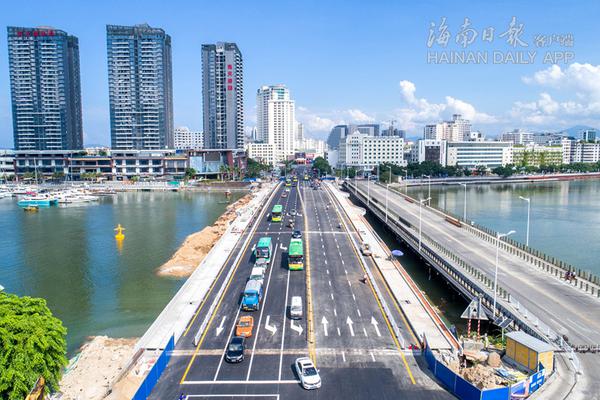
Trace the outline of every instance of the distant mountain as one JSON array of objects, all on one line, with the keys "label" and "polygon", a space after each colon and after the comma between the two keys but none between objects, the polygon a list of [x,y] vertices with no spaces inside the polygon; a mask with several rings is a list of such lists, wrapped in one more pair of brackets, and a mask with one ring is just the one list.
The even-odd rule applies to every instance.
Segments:
[{"label": "distant mountain", "polygon": [[582,125],[577,125],[570,128],[561,131],[560,133],[565,135],[566,136],[579,137],[581,132],[581,131],[586,130],[590,130],[590,129],[598,131],[598,129],[590,126]]}]

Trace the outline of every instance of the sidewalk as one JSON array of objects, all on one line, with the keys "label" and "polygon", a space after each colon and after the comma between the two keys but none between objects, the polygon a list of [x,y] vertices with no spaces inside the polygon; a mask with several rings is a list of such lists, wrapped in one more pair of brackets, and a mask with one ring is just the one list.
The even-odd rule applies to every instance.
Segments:
[{"label": "sidewalk", "polygon": [[398,261],[390,259],[390,254],[384,244],[378,239],[365,219],[361,209],[352,204],[347,195],[339,190],[335,184],[328,184],[332,194],[337,198],[348,217],[360,235],[363,242],[368,243],[372,251],[372,258],[388,285],[397,303],[406,317],[412,329],[422,341],[423,334],[427,334],[427,340],[431,348],[437,350],[451,350],[458,345],[435,312],[433,308],[424,297],[416,285]]}]

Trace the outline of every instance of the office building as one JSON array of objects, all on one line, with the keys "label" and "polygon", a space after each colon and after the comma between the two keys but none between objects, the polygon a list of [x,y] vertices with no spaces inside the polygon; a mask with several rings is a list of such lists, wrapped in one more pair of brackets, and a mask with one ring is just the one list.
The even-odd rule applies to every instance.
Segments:
[{"label": "office building", "polygon": [[202,44],[202,86],[203,108],[203,129],[206,149],[243,149],[245,140],[244,135],[244,109],[243,86],[243,61],[241,52],[235,43],[227,43],[219,42],[215,44]]},{"label": "office building", "polygon": [[261,163],[269,165],[274,165],[276,161],[275,152],[275,145],[271,143],[255,142],[253,143],[248,143],[246,146],[246,150],[248,158],[252,159]]},{"label": "office building", "polygon": [[462,167],[466,169],[475,169],[482,166],[491,169],[501,166],[505,166],[513,163],[512,142],[485,141],[479,142],[464,141],[462,142],[447,142],[446,157],[446,165]]},{"label": "office building", "polygon": [[14,141],[15,150],[46,150],[79,149],[83,148],[82,108],[81,99],[79,53],[78,39],[61,30],[47,27],[34,28],[8,27],[8,50]]},{"label": "office building", "polygon": [[260,141],[274,145],[275,156],[275,161],[280,161],[285,160],[289,157],[294,155],[296,136],[297,123],[295,119],[295,102],[290,97],[289,90],[283,85],[273,85],[271,86],[263,86],[258,89],[256,98],[257,112],[257,135]]},{"label": "office building", "polygon": [[203,134],[202,132],[195,131],[191,131],[189,128],[184,126],[185,127],[179,127],[174,130],[174,148],[178,150],[198,149],[202,149],[204,147]]},{"label": "office building", "polygon": [[591,129],[587,129],[582,131],[581,132],[581,140],[588,142],[596,142],[596,139],[597,135],[595,130]]},{"label": "office building", "polygon": [[[420,163],[425,161],[430,162],[437,163],[443,166],[447,165],[446,164],[446,160],[447,140],[423,139],[417,142],[416,149],[413,153],[417,152],[416,162]],[[415,159],[413,155],[412,160]]]},{"label": "office building", "polygon": [[404,130],[399,129],[391,127],[390,128],[382,130],[381,135],[384,136],[395,136],[399,137],[406,138],[406,131]]},{"label": "office building", "polygon": [[349,124],[347,125],[338,125],[333,128],[330,133],[327,140],[327,144],[329,149],[338,149],[339,147],[344,141],[346,137],[355,132],[358,132],[368,136],[380,136],[380,128],[379,124]]},{"label": "office building", "polygon": [[118,150],[145,150],[173,148],[173,129],[171,38],[161,28],[153,28],[146,24],[131,26],[107,25],[107,47],[111,137],[111,148]]},{"label": "office building", "polygon": [[460,114],[454,114],[451,121],[444,121],[439,123],[426,125],[424,128],[424,139],[440,140],[455,141],[466,141],[470,139],[471,125],[470,121],[463,119]]},{"label": "office building", "polygon": [[304,138],[304,127],[302,123],[297,123],[295,139],[297,141],[302,141]]},{"label": "office building", "polygon": [[519,129],[514,129],[513,131],[504,133],[502,134],[500,139],[501,141],[510,142],[516,145],[523,145],[534,142],[534,133],[526,131]]},{"label": "office building", "polygon": [[344,143],[339,147],[338,158],[338,164],[340,168],[349,167],[353,167],[359,170],[369,171],[381,163],[390,163],[402,166],[406,165],[404,158],[404,139],[400,137],[388,136],[372,136],[355,131],[355,132],[345,138]]},{"label": "office building", "polygon": [[563,161],[562,159],[562,164],[583,163],[595,163],[600,161],[600,143],[591,143],[568,138],[562,140]]}]

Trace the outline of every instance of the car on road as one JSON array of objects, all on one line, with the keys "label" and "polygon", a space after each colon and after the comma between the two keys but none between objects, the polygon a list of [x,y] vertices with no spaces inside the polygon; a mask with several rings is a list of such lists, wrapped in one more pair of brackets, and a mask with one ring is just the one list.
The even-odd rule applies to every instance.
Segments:
[{"label": "car on road", "polygon": [[302,234],[300,230],[294,230],[292,234],[292,238],[296,238],[297,239],[302,238]]},{"label": "car on road", "polygon": [[256,266],[252,268],[249,280],[256,280],[263,284],[264,282],[265,269],[261,267],[256,267]]},{"label": "car on road", "polygon": [[296,212],[297,213],[295,209],[292,209],[289,213],[290,216],[296,216]]},{"label": "car on road", "polygon": [[256,260],[253,268],[262,268],[264,272],[265,273],[266,273],[269,263],[267,259],[263,258],[257,258]]},{"label": "car on road", "polygon": [[245,338],[241,336],[234,336],[229,343],[225,355],[225,361],[232,363],[238,363],[243,361],[244,359],[245,342]]},{"label": "car on road", "polygon": [[370,246],[368,243],[363,243],[360,248],[361,252],[364,256],[370,256],[372,253]]},{"label": "car on road", "polygon": [[289,308],[289,313],[290,319],[301,319],[303,315],[303,304],[302,297],[298,296],[292,296]]},{"label": "car on road", "polygon": [[306,357],[297,358],[294,364],[296,372],[303,388],[309,390],[313,389],[317,389],[321,387],[321,379],[319,375],[319,372],[314,365],[310,358]]},{"label": "car on road", "polygon": [[285,193],[282,193],[281,197],[283,198],[287,198],[288,196],[287,192],[283,192]]},{"label": "car on road", "polygon": [[236,326],[235,335],[241,337],[247,338],[252,336],[254,324],[254,320],[252,316],[242,316],[239,320]]}]

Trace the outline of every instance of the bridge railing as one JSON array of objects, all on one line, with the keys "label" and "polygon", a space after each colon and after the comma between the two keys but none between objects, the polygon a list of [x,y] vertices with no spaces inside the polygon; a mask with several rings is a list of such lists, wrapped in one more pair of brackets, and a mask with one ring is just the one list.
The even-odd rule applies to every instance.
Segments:
[{"label": "bridge railing", "polygon": [[[580,363],[573,348],[556,332],[523,306],[519,302],[511,293],[499,284],[497,285],[496,304],[497,313],[493,312],[494,300],[494,280],[483,271],[473,266],[453,252],[449,250],[425,233],[421,232],[421,242],[419,247],[418,228],[410,224],[402,217],[388,208],[387,213],[388,227],[392,228],[416,253],[420,255],[440,272],[462,292],[468,298],[474,298],[481,295],[483,305],[491,316],[509,318],[513,320],[512,326],[553,344],[567,355],[576,371],[580,372]],[[368,202],[370,210],[381,220],[385,221],[385,201],[371,197]],[[361,202],[367,206],[367,193],[354,186],[349,192]]]}]

